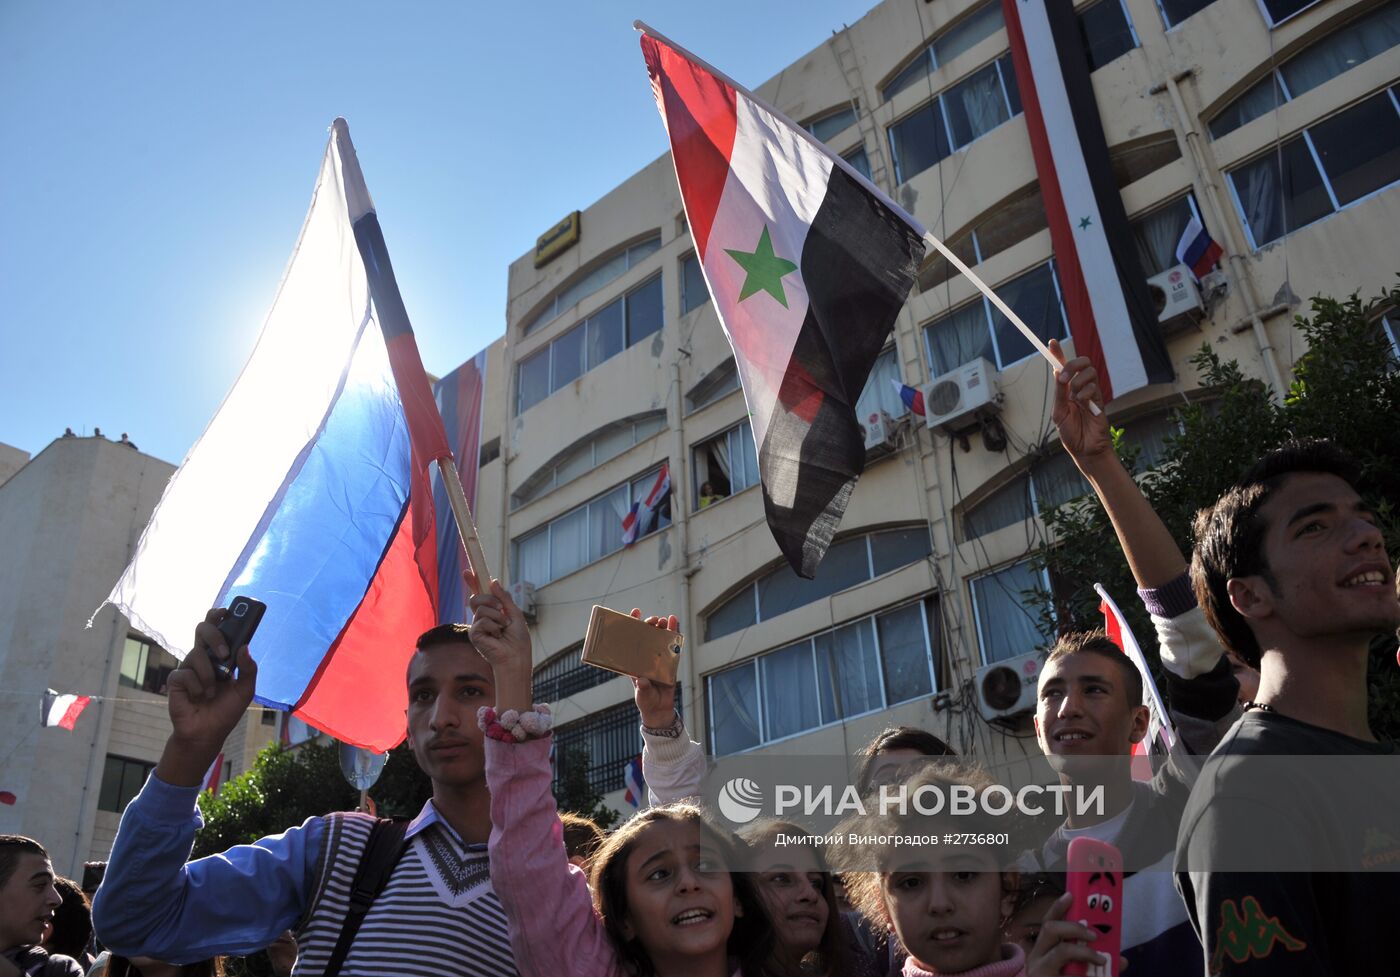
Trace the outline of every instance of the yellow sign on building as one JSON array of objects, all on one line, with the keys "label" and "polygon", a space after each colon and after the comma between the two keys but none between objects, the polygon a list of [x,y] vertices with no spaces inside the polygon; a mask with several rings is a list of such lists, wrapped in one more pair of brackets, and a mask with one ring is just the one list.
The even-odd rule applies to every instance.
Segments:
[{"label": "yellow sign on building", "polygon": [[534,257],[534,267],[539,268],[546,264],[578,242],[580,236],[581,218],[580,211],[575,210],[560,222],[538,237]]}]

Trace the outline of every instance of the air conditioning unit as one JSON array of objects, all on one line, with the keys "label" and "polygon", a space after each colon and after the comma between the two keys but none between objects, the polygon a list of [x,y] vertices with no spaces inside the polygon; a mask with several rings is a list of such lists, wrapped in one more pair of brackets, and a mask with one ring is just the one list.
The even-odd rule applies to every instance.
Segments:
[{"label": "air conditioning unit", "polygon": [[1162,326],[1166,330],[1200,320],[1204,314],[1204,306],[1201,295],[1191,270],[1186,265],[1177,265],[1148,279],[1148,286]]},{"label": "air conditioning unit", "polygon": [[1038,652],[996,662],[976,670],[974,686],[979,710],[988,721],[1009,718],[1035,709],[1038,680],[1044,658],[1043,653]]},{"label": "air conditioning unit", "polygon": [[897,446],[896,442],[899,423],[893,419],[885,411],[873,411],[861,422],[865,432],[864,446],[867,454],[880,454],[895,450]]},{"label": "air conditioning unit", "polygon": [[995,366],[983,358],[978,358],[934,379],[923,391],[927,426],[931,428],[960,428],[972,426],[981,418],[999,410],[1000,395]]},{"label": "air conditioning unit", "polygon": [[527,581],[518,581],[512,583],[509,588],[509,593],[512,600],[522,612],[526,620],[530,622],[536,621],[537,611],[535,585]]}]

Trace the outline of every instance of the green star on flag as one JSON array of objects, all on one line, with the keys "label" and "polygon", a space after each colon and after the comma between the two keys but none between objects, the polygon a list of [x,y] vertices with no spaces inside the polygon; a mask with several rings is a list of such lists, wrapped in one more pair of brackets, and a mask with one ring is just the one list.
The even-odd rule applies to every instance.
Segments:
[{"label": "green star on flag", "polygon": [[1085,216],[1080,220],[1079,225],[1080,229],[1087,229],[1092,222],[1091,218],[1089,216]]},{"label": "green star on flag", "polygon": [[786,308],[788,304],[781,281],[782,277],[796,270],[798,266],[793,262],[775,255],[767,226],[765,224],[754,252],[744,252],[740,250],[726,249],[727,253],[745,270],[746,276],[739,298],[740,302],[760,291],[766,291]]}]

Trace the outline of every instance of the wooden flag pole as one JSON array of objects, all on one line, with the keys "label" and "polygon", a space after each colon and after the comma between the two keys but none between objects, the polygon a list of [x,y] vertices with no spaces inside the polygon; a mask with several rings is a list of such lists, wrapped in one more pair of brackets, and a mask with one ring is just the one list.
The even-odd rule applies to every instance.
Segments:
[{"label": "wooden flag pole", "polygon": [[451,508],[472,570],[477,579],[479,588],[489,590],[491,577],[480,542],[476,525],[462,487],[455,461],[451,457],[435,459],[439,473],[446,488]]},{"label": "wooden flag pole", "polygon": [[[1050,364],[1053,371],[1058,371],[1061,365],[1046,345],[998,295],[988,286],[950,249],[930,232],[924,231],[924,241],[931,245],[945,257],[987,297],[1018,329],[1033,346]],[[1089,407],[1094,416],[1102,413],[1097,403],[1090,401]]]}]

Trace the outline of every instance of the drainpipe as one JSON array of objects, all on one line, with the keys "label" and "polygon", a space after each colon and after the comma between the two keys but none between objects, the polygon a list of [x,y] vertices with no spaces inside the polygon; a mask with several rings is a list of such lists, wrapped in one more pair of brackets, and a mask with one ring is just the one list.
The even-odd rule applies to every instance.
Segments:
[{"label": "drainpipe", "polygon": [[[671,364],[671,384],[670,425],[672,436],[671,458],[672,508],[672,527],[676,532],[676,549],[680,562],[678,569],[681,578],[679,615],[682,632],[691,634],[689,648],[684,654],[686,687],[689,691],[685,698],[683,719],[692,736],[698,735],[702,696],[698,682],[698,669],[695,650],[698,644],[697,631],[692,629],[691,592],[691,579],[699,568],[691,568],[688,541],[690,488],[682,422],[683,401],[680,363],[678,359]],[[687,489],[684,493],[679,492],[680,487]]]},{"label": "drainpipe", "polygon": [[[1196,115],[1188,112],[1179,85],[1180,80],[1194,75],[1194,69],[1187,69],[1167,77],[1166,81],[1149,89],[1151,94],[1168,93],[1179,121],[1179,136],[1185,145],[1184,155],[1192,171],[1193,180],[1210,212],[1210,218],[1226,240],[1228,257],[1232,274],[1246,308],[1246,314],[1273,397],[1278,402],[1287,390],[1276,360],[1276,352],[1266,331],[1253,281],[1248,273],[1243,256],[1245,245],[1234,222],[1227,220],[1216,178],[1219,171],[1212,154],[1205,146],[1198,128]],[[1267,313],[1276,314],[1287,309],[1287,304],[1268,308]]]}]

